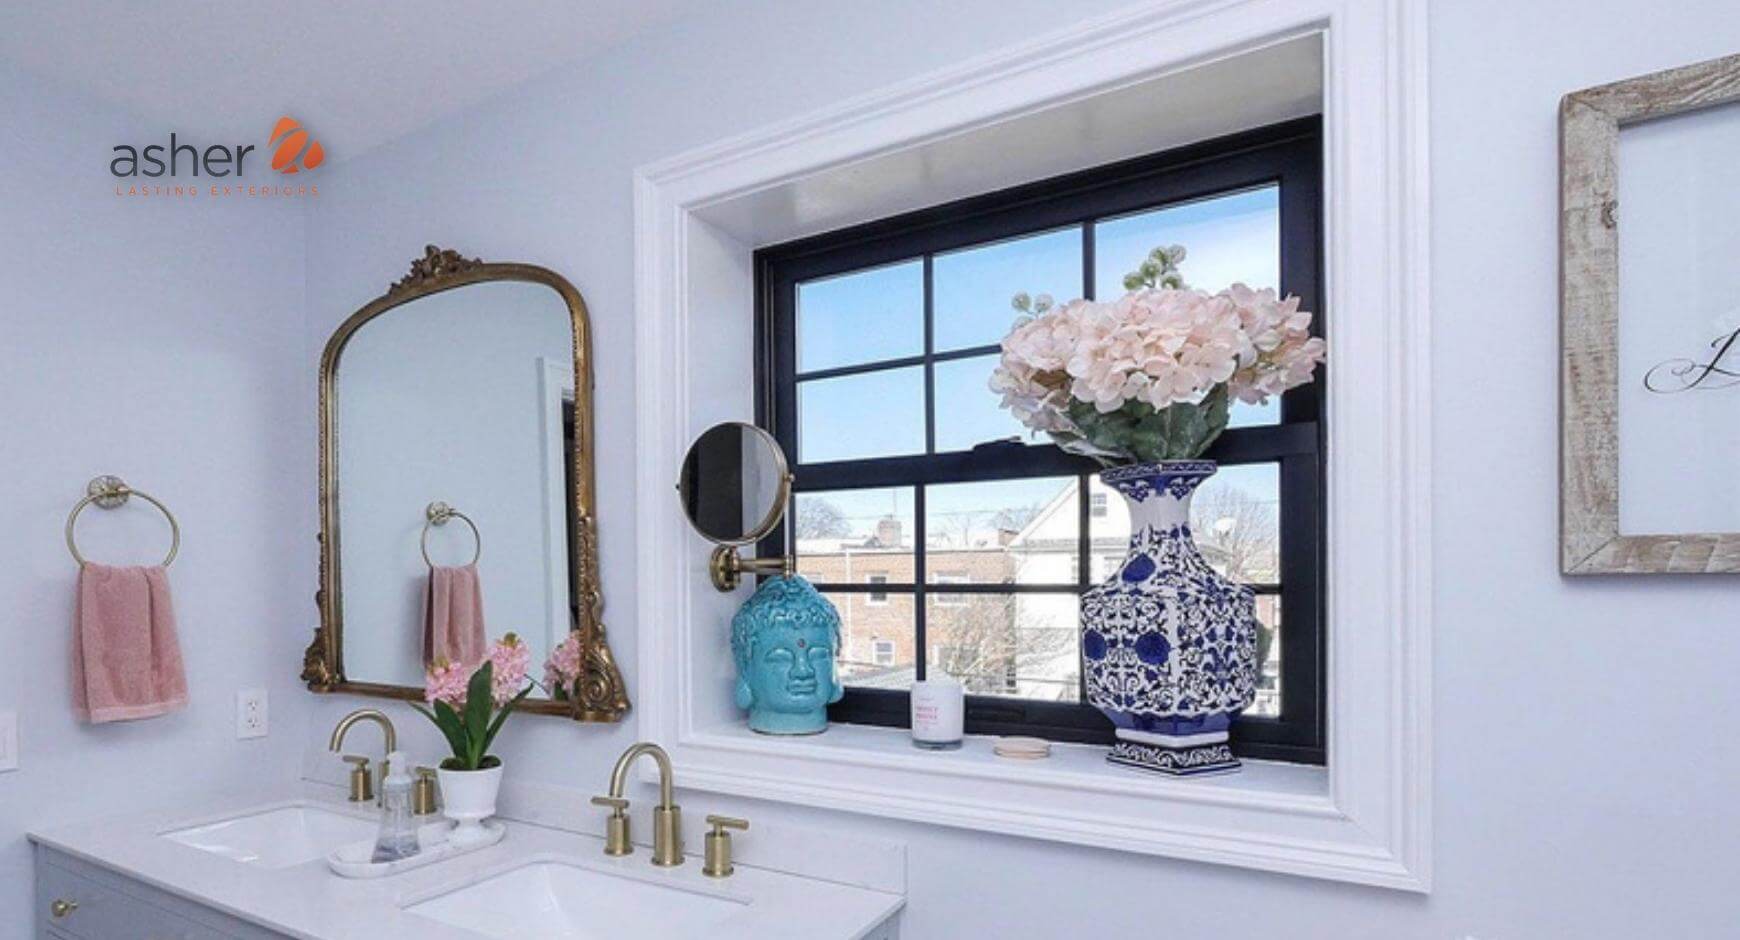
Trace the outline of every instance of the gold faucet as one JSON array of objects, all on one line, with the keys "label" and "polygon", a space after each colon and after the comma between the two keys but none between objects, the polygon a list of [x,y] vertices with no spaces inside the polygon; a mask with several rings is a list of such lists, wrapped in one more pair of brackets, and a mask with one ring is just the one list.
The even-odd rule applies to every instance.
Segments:
[{"label": "gold faucet", "polygon": [[650,742],[641,742],[633,745],[622,754],[612,772],[608,796],[593,797],[592,803],[613,810],[607,821],[606,854],[618,856],[630,854],[632,847],[629,835],[628,801],[623,795],[628,771],[634,760],[642,755],[650,755],[658,766],[660,777],[660,803],[654,810],[654,841],[653,864],[668,867],[680,865],[684,859],[681,834],[680,809],[673,801],[673,772],[668,755],[661,747]]},{"label": "gold faucet", "polygon": [[[396,729],[386,714],[378,709],[366,708],[352,712],[340,720],[332,733],[328,748],[335,753],[341,752],[345,736],[356,723],[363,721],[372,721],[380,725],[383,731],[386,755],[390,755],[397,750]],[[364,802],[375,798],[366,758],[348,757],[344,758],[355,765],[351,773],[351,787],[350,802]],[[377,773],[384,780],[388,772],[388,760],[384,755]]]}]

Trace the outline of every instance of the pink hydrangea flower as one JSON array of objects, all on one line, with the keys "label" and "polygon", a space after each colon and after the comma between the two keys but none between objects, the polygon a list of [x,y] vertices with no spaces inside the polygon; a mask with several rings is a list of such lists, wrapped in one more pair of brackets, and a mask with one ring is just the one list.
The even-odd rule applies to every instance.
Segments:
[{"label": "pink hydrangea flower", "polygon": [[561,689],[566,690],[571,689],[578,680],[581,672],[580,651],[580,636],[578,632],[571,632],[551,653],[545,664],[544,671],[545,685],[552,690]]},{"label": "pink hydrangea flower", "polygon": [[511,700],[525,688],[530,666],[530,649],[513,633],[508,633],[490,648],[488,659],[493,665],[492,697],[496,705],[500,706]]},{"label": "pink hydrangea flower", "polygon": [[462,664],[449,662],[444,658],[436,661],[426,672],[425,697],[426,702],[432,705],[439,700],[457,709],[463,706],[466,699],[468,682],[473,670],[467,668]]},{"label": "pink hydrangea flower", "polygon": [[[988,384],[1014,416],[1031,431],[1052,434],[1065,449],[1097,456],[1138,457],[1142,455],[1106,451],[1088,444],[1069,413],[1073,404],[1091,405],[1102,416],[1139,402],[1159,411],[1176,404],[1198,404],[1221,387],[1230,398],[1256,405],[1310,380],[1326,353],[1323,341],[1308,334],[1313,315],[1299,310],[1299,299],[1237,284],[1216,294],[1180,287],[1140,287],[1109,303],[1079,300],[1020,317],[1003,341],[1001,359]],[[1172,247],[1168,264],[1184,257],[1181,247]],[[1022,311],[1039,311],[1018,297],[1015,305]]]}]

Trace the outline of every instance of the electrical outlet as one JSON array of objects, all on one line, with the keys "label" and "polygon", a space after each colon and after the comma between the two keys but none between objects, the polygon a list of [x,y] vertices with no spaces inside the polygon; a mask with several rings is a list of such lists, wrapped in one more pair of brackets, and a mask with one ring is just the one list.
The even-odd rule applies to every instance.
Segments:
[{"label": "electrical outlet", "polygon": [[17,715],[13,710],[0,711],[0,772],[16,771],[19,767],[19,741]]},{"label": "electrical outlet", "polygon": [[248,689],[237,692],[237,739],[248,739],[264,737],[268,734],[268,692],[264,689]]}]

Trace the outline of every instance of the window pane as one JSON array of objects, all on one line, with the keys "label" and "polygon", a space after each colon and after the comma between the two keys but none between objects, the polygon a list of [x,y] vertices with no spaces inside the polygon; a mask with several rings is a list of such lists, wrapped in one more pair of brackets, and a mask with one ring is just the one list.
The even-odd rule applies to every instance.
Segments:
[{"label": "window pane", "polygon": [[1188,286],[1214,293],[1240,281],[1254,288],[1279,287],[1279,187],[1270,186],[1101,221],[1095,225],[1096,298],[1107,300],[1124,294],[1123,277],[1137,268],[1154,247],[1179,244],[1188,250],[1179,270]]},{"label": "window pane", "polygon": [[1000,396],[988,387],[989,377],[1001,358],[997,354],[967,359],[940,362],[933,367],[936,399],[936,450],[940,452],[969,450],[977,444],[1011,438],[1029,442],[1029,431],[1000,405]]},{"label": "window pane", "polygon": [[797,288],[797,371],[810,371],[923,354],[923,265],[916,260],[799,284]]},{"label": "window pane", "polygon": [[913,489],[908,487],[798,493],[795,498],[793,526],[798,572],[816,584],[912,584],[914,579],[913,544]]},{"label": "window pane", "polygon": [[[1179,270],[1188,286],[1214,292],[1240,281],[1254,288],[1279,288],[1280,215],[1278,186],[1270,186],[1103,221],[1095,225],[1095,297],[1107,301],[1124,294],[1123,277],[1135,270],[1155,247],[1179,244],[1188,250]],[[1279,399],[1273,399],[1259,407],[1234,402],[1229,417],[1229,426],[1267,425],[1279,422]]]},{"label": "window pane", "polygon": [[[1217,473],[1198,487],[1191,505],[1191,528],[1199,549],[1211,566],[1231,579],[1244,583],[1272,584],[1279,582],[1279,467],[1276,463],[1223,466]],[[1092,537],[1092,580],[1097,583],[1111,577],[1126,558],[1130,525],[1128,507],[1121,495],[1102,484],[1096,474],[1089,494],[1107,493],[1105,516],[1090,516]]]},{"label": "window pane", "polygon": [[826,596],[838,610],[842,625],[842,638],[837,660],[841,680],[848,686],[907,690],[916,676],[914,645],[916,633],[914,595],[890,592],[883,601],[874,600],[869,593],[827,592]]},{"label": "window pane", "polygon": [[926,490],[926,579],[933,583],[1020,584],[1074,585],[1071,566],[1079,551],[1079,511],[1076,479],[1070,476],[1033,479],[929,486]]},{"label": "window pane", "polygon": [[930,669],[945,672],[961,680],[968,693],[1049,701],[1072,702],[1079,701],[1078,598],[1072,591],[1053,594],[1018,594],[931,595],[927,600],[927,640]]},{"label": "window pane", "polygon": [[1241,583],[1275,584],[1279,582],[1279,464],[1227,466],[1199,487],[1192,503],[1192,527],[1199,549],[1216,570]]},{"label": "window pane", "polygon": [[938,352],[1000,343],[1019,313],[1010,304],[1014,295],[1022,291],[1032,296],[1049,293],[1060,303],[1083,296],[1081,228],[1070,228],[938,255],[933,259],[934,347]]},{"label": "window pane", "polygon": [[1279,717],[1281,713],[1281,646],[1280,639],[1281,619],[1280,596],[1273,594],[1260,594],[1256,599],[1256,613],[1263,627],[1258,641],[1259,665],[1258,689],[1253,706],[1244,713],[1258,717]]},{"label": "window pane", "polygon": [[922,365],[798,383],[799,441],[799,462],[809,463],[921,453],[925,450],[925,391]]}]

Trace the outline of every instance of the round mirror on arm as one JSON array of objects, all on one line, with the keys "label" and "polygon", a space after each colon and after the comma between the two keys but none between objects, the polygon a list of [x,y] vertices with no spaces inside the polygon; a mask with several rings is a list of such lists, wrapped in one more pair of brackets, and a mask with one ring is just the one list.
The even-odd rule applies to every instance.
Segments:
[{"label": "round mirror on arm", "polygon": [[724,593],[739,587],[744,572],[771,574],[731,618],[731,646],[737,674],[732,697],[737,707],[748,712],[748,728],[759,733],[778,735],[814,734],[826,730],[828,706],[841,700],[844,692],[835,660],[842,640],[839,611],[804,578],[795,574],[792,556],[742,560],[737,547],[754,543],[774,531],[784,517],[794,483],[782,449],[768,432],[745,423],[729,422],[713,426],[697,438],[685,457],[677,487],[684,510],[695,530],[718,545],[710,557],[709,571],[713,585]]},{"label": "round mirror on arm", "polygon": [[737,547],[754,543],[774,531],[782,520],[790,498],[792,478],[783,451],[772,436],[760,428],[742,422],[726,422],[711,427],[694,441],[685,458],[677,488],[685,513],[698,534],[717,544],[709,565],[714,586],[725,592],[739,587],[743,571],[792,573],[792,561],[789,557],[745,560],[739,556]]}]

